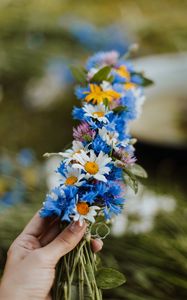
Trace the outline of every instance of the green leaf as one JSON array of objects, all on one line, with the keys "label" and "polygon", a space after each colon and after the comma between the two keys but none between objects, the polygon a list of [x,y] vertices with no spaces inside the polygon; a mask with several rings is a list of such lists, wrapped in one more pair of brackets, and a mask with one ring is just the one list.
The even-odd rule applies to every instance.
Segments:
[{"label": "green leaf", "polygon": [[82,84],[86,84],[87,80],[86,82],[86,73],[84,69],[82,68],[80,68],[72,66],[70,69],[71,69],[72,74],[77,81]]},{"label": "green leaf", "polygon": [[113,109],[114,114],[115,113],[119,113],[125,111],[127,111],[127,106],[119,106]]},{"label": "green leaf", "polygon": [[109,102],[107,98],[106,97],[103,101],[103,103],[107,108],[109,104]]},{"label": "green leaf", "polygon": [[111,70],[111,67],[107,66],[106,66],[101,69],[92,77],[91,82],[101,82],[105,80],[107,80],[109,74]]},{"label": "green leaf", "polygon": [[130,170],[132,173],[133,174],[136,176],[143,178],[147,178],[148,176],[148,175],[144,168],[138,164],[135,164],[131,166],[130,169]]},{"label": "green leaf", "polygon": [[149,86],[155,83],[150,79],[144,76],[143,73],[139,72],[132,72],[131,75],[138,75],[142,80],[142,82],[143,83],[139,84],[145,87]]},{"label": "green leaf", "polygon": [[155,82],[150,79],[143,76],[142,79],[143,79],[143,83],[141,85],[145,87],[149,86],[153,84],[155,84],[153,83]]},{"label": "green leaf", "polygon": [[107,78],[107,82],[108,80],[111,84],[113,82],[114,78],[115,77],[111,75]]},{"label": "green leaf", "polygon": [[111,268],[101,268],[97,271],[96,276],[96,278],[97,286],[102,289],[110,289],[115,288],[125,283],[126,281],[125,277],[123,274],[116,270]]},{"label": "green leaf", "polygon": [[136,178],[136,177],[129,176],[128,174],[124,174],[124,180],[126,184],[130,187],[131,187],[131,188],[135,193],[135,195],[138,191],[138,182]]}]

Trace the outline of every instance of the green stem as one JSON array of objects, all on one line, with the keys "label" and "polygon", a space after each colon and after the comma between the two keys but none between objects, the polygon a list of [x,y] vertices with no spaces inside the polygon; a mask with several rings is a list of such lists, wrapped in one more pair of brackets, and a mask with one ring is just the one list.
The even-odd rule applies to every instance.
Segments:
[{"label": "green stem", "polygon": [[84,248],[86,253],[87,259],[90,266],[90,269],[92,273],[93,283],[96,296],[96,300],[101,300],[102,298],[100,296],[99,289],[98,289],[95,277],[95,271],[94,273],[96,266],[93,253],[92,252],[90,244],[90,241],[88,241]]},{"label": "green stem", "polygon": [[92,298],[92,300],[96,300],[93,298],[95,298],[92,290],[91,284],[90,284],[88,276],[86,271],[84,261],[83,263],[83,259],[84,258],[80,257],[80,262],[82,266],[83,271],[87,284],[90,294],[90,295]]}]

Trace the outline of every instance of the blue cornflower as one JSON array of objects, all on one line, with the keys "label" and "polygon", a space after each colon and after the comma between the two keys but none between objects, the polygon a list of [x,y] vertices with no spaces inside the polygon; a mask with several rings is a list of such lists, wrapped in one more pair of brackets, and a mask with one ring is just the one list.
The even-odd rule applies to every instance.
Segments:
[{"label": "blue cornflower", "polygon": [[89,92],[90,88],[89,90],[89,87],[86,87],[76,86],[75,91],[75,95],[79,100],[83,100],[84,99],[86,95],[85,92]]},{"label": "blue cornflower", "polygon": [[115,184],[113,181],[109,181],[105,184],[106,183],[99,183],[96,185],[96,189],[98,193],[97,196],[97,200],[96,204],[100,202],[102,203],[103,207],[103,211],[106,219],[110,219],[115,213],[116,215],[120,213],[123,207],[124,202],[124,198],[122,196],[121,198],[122,190],[120,186],[117,182]]},{"label": "blue cornflower", "polygon": [[88,119],[84,117],[85,113],[83,109],[83,108],[74,107],[72,113],[73,118],[76,120],[83,120]]},{"label": "blue cornflower", "polygon": [[94,151],[97,154],[99,154],[101,151],[107,154],[111,151],[111,147],[104,141],[102,139],[100,136],[101,135],[97,135],[93,141],[92,142],[90,146]]},{"label": "blue cornflower", "polygon": [[113,164],[111,164],[113,163],[109,164],[110,169],[111,167],[111,172],[107,175],[106,176],[107,180],[114,181],[122,181],[123,179],[123,172],[121,168],[117,167]]}]

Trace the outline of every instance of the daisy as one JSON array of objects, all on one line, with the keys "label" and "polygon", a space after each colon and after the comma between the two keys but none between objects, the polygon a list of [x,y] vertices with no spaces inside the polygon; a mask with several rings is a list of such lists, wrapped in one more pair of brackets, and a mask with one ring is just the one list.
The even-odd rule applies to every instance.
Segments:
[{"label": "daisy", "polygon": [[60,180],[63,184],[67,186],[67,185],[71,185],[80,186],[85,182],[82,179],[86,176],[83,174],[81,174],[81,170],[79,169],[75,169],[71,167],[68,166],[66,172],[65,170],[64,175],[61,176],[61,180]]},{"label": "daisy", "polygon": [[89,206],[88,203],[84,202],[79,202],[76,204],[76,208],[74,209],[75,215],[73,215],[73,220],[75,221],[79,221],[81,226],[83,225],[84,220],[87,220],[93,223],[95,222],[95,218],[94,218],[97,214],[96,210],[100,210],[100,207],[96,206]]},{"label": "daisy", "polygon": [[92,118],[102,122],[107,123],[109,122],[106,116],[109,112],[107,107],[103,104],[99,104],[94,106],[90,104],[88,104],[84,106],[83,109],[85,113],[85,116],[92,117]]},{"label": "daisy", "polygon": [[110,146],[114,148],[119,144],[118,138],[119,134],[117,132],[113,131],[106,131],[108,130],[104,127],[101,129],[99,129],[99,134],[103,141],[104,141]]},{"label": "daisy", "polygon": [[110,174],[109,173],[111,169],[106,165],[112,161],[112,159],[106,154],[105,154],[101,151],[97,157],[93,150],[90,150],[88,153],[82,150],[81,151],[81,152],[74,155],[74,159],[78,162],[72,165],[74,166],[72,167],[84,170],[86,172],[85,179],[94,178],[100,181],[106,182],[108,181],[104,175]]},{"label": "daisy", "polygon": [[103,91],[101,87],[95,84],[90,84],[89,87],[90,87],[90,91],[86,91],[83,93],[88,95],[85,98],[86,101],[88,102],[93,101],[94,105],[96,103],[104,103],[102,102],[106,99],[110,102],[116,99],[120,98],[120,94],[113,90],[109,90]]},{"label": "daisy", "polygon": [[62,157],[67,159],[66,162],[67,163],[68,163],[73,160],[74,160],[74,155],[81,152],[81,150],[85,150],[85,148],[82,142],[78,141],[73,141],[72,146],[72,148],[70,149],[68,149],[64,152],[59,152],[59,155],[63,156]]}]

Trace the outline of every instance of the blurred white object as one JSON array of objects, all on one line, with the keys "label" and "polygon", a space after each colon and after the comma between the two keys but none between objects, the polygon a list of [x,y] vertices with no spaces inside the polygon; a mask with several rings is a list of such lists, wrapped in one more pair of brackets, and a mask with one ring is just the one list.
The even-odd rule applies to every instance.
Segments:
[{"label": "blurred white object", "polygon": [[55,172],[58,167],[59,167],[61,160],[61,158],[57,156],[53,156],[46,160],[45,168],[46,176],[46,178],[47,186],[49,190],[53,189],[54,187],[59,186],[59,181],[61,177],[60,174]]},{"label": "blurred white object", "polygon": [[136,136],[140,141],[178,147],[186,147],[187,135],[185,131],[180,124],[187,123],[187,97],[187,53],[183,53],[179,54],[170,54],[151,56],[138,59],[134,61],[135,67],[140,71],[144,70],[147,77],[153,80],[156,84],[144,90],[147,100],[144,105],[142,114],[140,118],[132,122],[131,127],[132,135]]},{"label": "blurred white object", "polygon": [[148,232],[152,230],[154,226],[154,220],[158,213],[163,212],[167,213],[171,212],[175,209],[176,205],[176,201],[173,196],[167,195],[159,195],[141,185],[138,194],[134,196],[134,192],[129,189],[126,197],[128,200],[125,206],[124,211],[121,215],[116,217],[113,223],[112,230],[113,235],[120,236],[127,232],[135,233],[136,234],[144,232]]},{"label": "blurred white object", "polygon": [[49,62],[44,73],[43,77],[39,78],[34,78],[29,81],[26,87],[25,92],[25,99],[27,103],[32,107],[38,109],[44,109],[56,101],[62,94],[66,92],[71,82],[70,74],[69,70],[67,66],[63,61],[56,59]]}]

